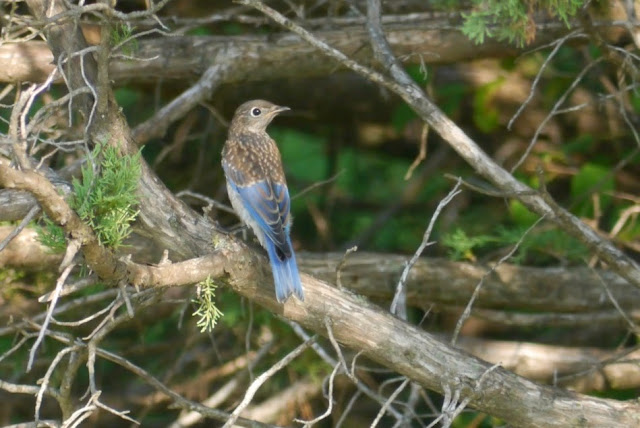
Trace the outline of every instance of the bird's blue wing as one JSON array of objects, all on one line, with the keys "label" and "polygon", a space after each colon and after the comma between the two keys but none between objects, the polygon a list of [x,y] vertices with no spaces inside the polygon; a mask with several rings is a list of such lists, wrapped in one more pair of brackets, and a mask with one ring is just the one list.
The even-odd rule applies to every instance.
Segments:
[{"label": "bird's blue wing", "polygon": [[242,186],[232,183],[240,196],[245,207],[251,216],[260,227],[267,237],[275,244],[276,248],[280,250],[284,258],[291,258],[291,248],[288,237],[290,201],[288,190],[286,184],[282,183],[275,183],[268,179],[255,182],[246,186]]}]

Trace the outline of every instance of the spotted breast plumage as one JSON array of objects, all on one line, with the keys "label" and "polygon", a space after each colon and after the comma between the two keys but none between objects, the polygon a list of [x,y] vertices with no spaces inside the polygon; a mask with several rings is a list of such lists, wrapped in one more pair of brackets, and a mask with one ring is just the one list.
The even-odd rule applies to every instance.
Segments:
[{"label": "spotted breast plumage", "polygon": [[276,115],[290,109],[262,100],[253,100],[240,105],[237,109],[230,125],[228,137],[222,152],[222,163],[226,178],[229,198],[234,209],[244,223],[251,227],[261,244],[267,251],[274,278],[276,297],[279,302],[284,302],[294,293],[299,300],[305,300],[295,256],[290,239],[291,220],[290,209],[290,200],[280,154],[275,142],[266,132],[266,128]]}]

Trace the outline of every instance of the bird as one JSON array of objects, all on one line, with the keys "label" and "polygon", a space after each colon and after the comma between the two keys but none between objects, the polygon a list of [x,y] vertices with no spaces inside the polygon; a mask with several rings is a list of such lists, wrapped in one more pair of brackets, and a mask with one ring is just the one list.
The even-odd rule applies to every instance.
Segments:
[{"label": "bird", "polygon": [[264,100],[252,100],[241,104],[236,110],[230,124],[227,138],[222,151],[222,165],[225,175],[228,195],[233,208],[243,222],[252,229],[261,245],[267,251],[273,276],[277,301],[283,303],[293,294],[301,301],[305,300],[295,255],[290,238],[292,219],[290,211],[290,199],[280,153],[275,142],[267,133],[266,128],[279,113],[290,110],[288,107],[280,106]]}]

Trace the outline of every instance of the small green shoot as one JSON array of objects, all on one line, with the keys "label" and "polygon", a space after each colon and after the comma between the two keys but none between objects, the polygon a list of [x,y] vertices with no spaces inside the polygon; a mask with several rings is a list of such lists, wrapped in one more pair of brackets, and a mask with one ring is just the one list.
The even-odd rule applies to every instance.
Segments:
[{"label": "small green shoot", "polygon": [[211,278],[207,276],[207,279],[197,284],[197,298],[192,301],[198,305],[198,309],[191,315],[200,317],[196,325],[199,327],[201,332],[203,333],[212,331],[220,318],[224,315],[215,305],[215,293],[217,286]]},{"label": "small green shoot", "polygon": [[54,253],[62,253],[66,248],[66,241],[63,228],[54,223],[47,215],[43,215],[42,220],[43,224],[36,227],[39,242],[45,246]]},{"label": "small green shoot", "polygon": [[133,36],[135,28],[127,23],[116,25],[111,33],[111,46],[121,49],[123,54],[127,56],[132,56],[139,50],[138,41]]}]

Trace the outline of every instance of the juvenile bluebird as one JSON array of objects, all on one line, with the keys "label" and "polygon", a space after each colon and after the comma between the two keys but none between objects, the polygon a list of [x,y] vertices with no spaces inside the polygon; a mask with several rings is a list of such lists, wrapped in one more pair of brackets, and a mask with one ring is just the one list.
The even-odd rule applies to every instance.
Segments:
[{"label": "juvenile bluebird", "polygon": [[290,230],[292,221],[290,213],[290,199],[279,151],[274,141],[266,132],[266,128],[276,115],[290,109],[262,100],[247,101],[237,108],[229,128],[228,137],[222,152],[222,165],[225,173],[229,198],[234,209],[244,223],[251,227],[263,247],[267,250],[274,278],[276,298],[280,302],[284,302],[294,293],[299,300],[305,300],[295,256],[290,239]]}]

